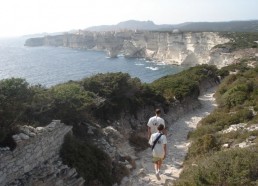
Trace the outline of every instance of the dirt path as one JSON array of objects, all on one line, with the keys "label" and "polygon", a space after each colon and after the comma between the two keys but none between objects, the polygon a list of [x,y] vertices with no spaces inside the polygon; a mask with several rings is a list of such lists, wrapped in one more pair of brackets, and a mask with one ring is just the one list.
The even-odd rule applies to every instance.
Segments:
[{"label": "dirt path", "polygon": [[151,150],[150,148],[138,154],[139,159],[136,160],[136,168],[130,176],[123,179],[121,186],[147,186],[168,185],[172,185],[172,181],[178,178],[180,173],[182,170],[182,165],[185,157],[187,153],[190,142],[187,139],[187,135],[191,130],[195,129],[199,121],[204,117],[211,113],[216,106],[213,96],[215,92],[215,88],[212,89],[208,90],[205,94],[200,96],[199,99],[202,105],[202,107],[191,112],[192,113],[187,113],[183,116],[170,127],[168,136],[167,137],[168,142],[167,146],[168,154],[162,165],[160,179],[157,179],[151,159]]}]

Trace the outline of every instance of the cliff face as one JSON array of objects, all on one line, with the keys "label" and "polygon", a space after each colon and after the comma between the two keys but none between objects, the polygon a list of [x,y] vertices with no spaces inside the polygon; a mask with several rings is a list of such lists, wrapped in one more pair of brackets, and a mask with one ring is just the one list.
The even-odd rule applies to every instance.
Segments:
[{"label": "cliff face", "polygon": [[53,46],[61,46],[82,49],[101,50],[106,52],[111,57],[115,57],[119,54],[123,54],[125,57],[132,58],[145,58],[150,60],[161,61],[168,64],[185,65],[208,64],[220,65],[221,59],[217,60],[216,57],[221,55],[227,59],[228,56],[223,54],[219,51],[213,50],[214,46],[225,43],[229,41],[227,38],[222,38],[218,33],[212,32],[186,32],[182,33],[164,32],[137,31],[105,32],[96,32],[82,31],[76,34],[67,34],[56,36],[46,36],[42,38],[32,38],[27,40],[25,44],[27,46],[40,46],[44,45]]},{"label": "cliff face", "polygon": [[199,33],[155,33],[154,35],[150,35],[147,39],[146,46],[146,57],[152,59],[160,61],[164,61],[167,63],[180,65],[185,64],[183,65],[210,64],[210,54],[214,46],[225,43],[229,41],[225,38],[221,38],[217,33],[205,32],[201,32]]}]

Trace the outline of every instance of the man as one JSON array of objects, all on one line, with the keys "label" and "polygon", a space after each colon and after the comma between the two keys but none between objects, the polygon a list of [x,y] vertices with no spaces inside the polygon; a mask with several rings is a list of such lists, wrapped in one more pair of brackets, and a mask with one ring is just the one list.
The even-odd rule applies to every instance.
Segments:
[{"label": "man", "polygon": [[148,130],[148,139],[150,139],[151,134],[156,133],[154,132],[158,132],[157,128],[159,124],[163,124],[165,129],[165,123],[164,119],[160,117],[161,113],[161,110],[160,109],[156,109],[155,112],[156,115],[150,118],[147,124]]},{"label": "man", "polygon": [[167,151],[166,144],[167,144],[167,140],[166,135],[163,134],[164,126],[163,124],[159,124],[157,128],[158,130],[159,131],[151,135],[150,140],[149,138],[149,143],[152,147],[152,153],[154,166],[156,175],[158,179],[160,178],[159,176],[160,170],[162,163],[163,160],[165,159]]}]

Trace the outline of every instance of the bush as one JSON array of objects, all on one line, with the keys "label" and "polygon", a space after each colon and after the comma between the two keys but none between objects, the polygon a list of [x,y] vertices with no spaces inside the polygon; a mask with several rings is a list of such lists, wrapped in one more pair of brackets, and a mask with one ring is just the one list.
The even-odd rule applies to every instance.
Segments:
[{"label": "bush", "polygon": [[76,168],[78,172],[86,181],[86,185],[93,185],[93,183],[99,182],[103,185],[107,185],[107,186],[111,185],[114,181],[112,177],[112,167],[111,160],[108,155],[94,146],[89,143],[85,141],[81,141],[73,136],[71,135],[67,135],[61,149],[61,156],[65,164],[67,164],[72,167]]},{"label": "bush", "polygon": [[151,84],[157,92],[161,93],[166,99],[166,100],[170,102],[174,100],[174,98],[178,99],[178,100],[182,101],[184,98],[189,97],[197,98],[199,95],[199,83],[202,81],[206,80],[210,80],[214,81],[217,77],[217,69],[215,66],[203,65],[198,65],[200,66],[193,67],[187,70],[186,70],[174,75],[168,75],[161,78],[155,81]]},{"label": "bush", "polygon": [[188,135],[190,139],[195,140],[198,138],[203,136],[207,134],[212,134],[216,133],[216,132],[221,130],[222,128],[219,126],[206,125],[202,125],[198,127],[198,129],[193,131],[188,134],[190,135]]},{"label": "bush", "polygon": [[221,68],[223,69],[218,70],[218,76],[222,76],[220,77],[223,78],[229,75],[229,71],[227,69]]},{"label": "bush", "polygon": [[247,98],[247,92],[241,91],[229,91],[229,92],[224,94],[224,98],[226,106],[230,108],[234,107],[235,106],[243,104]]},{"label": "bush", "polygon": [[137,78],[131,78],[128,73],[124,73],[118,72],[120,73],[116,73],[98,74],[89,78],[86,78],[81,82],[85,90],[93,92],[98,95],[102,97],[105,101],[103,104],[96,108],[95,112],[95,116],[104,120],[110,119],[111,118],[118,117],[121,111],[128,109],[132,111],[132,112],[136,112],[139,100],[135,96],[140,92],[141,86],[141,81]]},{"label": "bush", "polygon": [[30,97],[32,96],[32,92],[30,88],[28,83],[23,79],[19,78],[10,78],[12,79],[8,79],[0,80],[0,130],[2,131],[0,134],[0,142],[5,139],[6,136],[12,131],[13,131],[18,123],[20,124],[23,123],[26,119],[24,116],[24,112],[25,114],[26,110],[30,104]]},{"label": "bush", "polygon": [[157,102],[164,105],[164,98],[160,95],[156,93],[154,89],[150,86],[146,84],[142,84],[138,78],[131,78],[128,73],[123,73],[119,72],[119,73],[98,74],[89,78],[85,78],[81,83],[85,90],[93,92],[99,96],[101,96],[105,101],[94,110],[95,116],[96,118],[100,118],[103,120],[111,120],[119,118],[121,112],[125,111],[130,113],[136,115],[138,109],[144,107],[144,105],[155,105]]},{"label": "bush", "polygon": [[62,84],[55,86],[54,87],[50,89],[50,91],[52,95],[54,104],[53,113],[56,114],[52,117],[57,118],[61,118],[64,123],[68,124],[75,123],[79,121],[82,116],[82,113],[87,113],[91,108],[95,106],[95,100],[97,97],[96,95],[90,92],[84,90],[79,84],[75,83],[65,83],[67,84]]},{"label": "bush", "polygon": [[129,74],[125,73],[117,72],[119,73],[109,73],[103,74],[101,73],[91,77],[82,80],[82,84],[86,91],[87,90],[93,92],[98,95],[102,97],[107,98],[117,99],[125,97],[129,97],[133,95],[139,90],[141,86],[141,81],[137,78],[131,78]]},{"label": "bush", "polygon": [[258,44],[256,44],[253,42],[258,40],[258,35],[256,32],[252,33],[246,32],[230,32],[228,33],[221,33],[223,37],[228,37],[230,40],[230,42],[219,46],[222,47],[227,48],[231,51],[238,50],[238,49],[253,48],[257,48]]},{"label": "bush", "polygon": [[188,152],[188,158],[190,157],[194,157],[202,155],[208,153],[212,151],[215,151],[219,150],[219,145],[214,135],[211,134],[207,134],[195,140],[191,145]]},{"label": "bush", "polygon": [[248,109],[242,109],[235,111],[237,112],[230,113],[226,113],[225,110],[221,109],[221,111],[214,112],[209,115],[201,120],[200,124],[202,125],[198,127],[196,131],[193,132],[193,134],[198,132],[199,128],[202,129],[202,128],[207,126],[208,125],[212,127],[211,131],[213,131],[213,132],[221,130],[228,126],[232,125],[233,124],[237,124],[242,122],[246,122],[250,121],[253,117],[252,111],[251,111]]},{"label": "bush", "polygon": [[257,90],[257,86],[258,80],[257,73],[255,69],[251,69],[243,73],[239,73],[238,75],[233,75],[229,76],[223,81],[216,94],[216,96],[218,99],[218,103],[222,105],[223,106],[233,107],[238,105],[248,103],[254,105],[257,100],[257,93],[256,95]]},{"label": "bush", "polygon": [[203,158],[196,162],[197,166],[190,166],[184,169],[184,170],[175,184],[177,186],[183,186],[190,185],[188,186],[209,185],[226,185],[247,186],[245,185],[253,186],[257,185],[258,175],[258,152],[254,150],[248,149],[233,149],[235,150],[230,150],[216,153],[213,155],[206,158]]}]

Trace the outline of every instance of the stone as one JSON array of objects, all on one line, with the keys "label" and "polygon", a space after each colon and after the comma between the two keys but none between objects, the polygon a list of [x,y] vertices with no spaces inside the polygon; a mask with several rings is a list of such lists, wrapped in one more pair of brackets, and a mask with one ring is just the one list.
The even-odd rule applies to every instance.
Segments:
[{"label": "stone", "polygon": [[227,129],[223,130],[222,133],[228,133],[234,131],[240,130],[244,130],[247,124],[243,123],[241,123],[239,124],[232,125]]},{"label": "stone", "polygon": [[16,134],[17,135],[13,135],[12,138],[16,141],[20,141],[21,139],[21,137],[20,136]]},{"label": "stone", "polygon": [[53,121],[56,125],[60,125],[61,124],[61,120],[53,120]]},{"label": "stone", "polygon": [[73,168],[69,170],[67,174],[68,176],[72,176],[72,175],[76,174],[76,170],[77,169]]},{"label": "stone", "polygon": [[35,137],[37,135],[35,133],[31,132],[27,135],[30,137]]},{"label": "stone", "polygon": [[127,164],[126,167],[126,168],[130,170],[134,167],[130,164]]},{"label": "stone", "polygon": [[258,124],[255,124],[251,125],[249,128],[248,126],[248,131],[253,131],[258,130]]},{"label": "stone", "polygon": [[225,148],[229,148],[229,144],[223,144],[222,147]]},{"label": "stone", "polygon": [[26,140],[30,138],[29,136],[23,133],[20,133],[19,135],[22,140]]},{"label": "stone", "polygon": [[56,122],[52,122],[46,127],[49,128],[55,128],[56,126]]},{"label": "stone", "polygon": [[44,127],[36,127],[37,132],[42,132],[46,130]]},{"label": "stone", "polygon": [[249,136],[246,140],[246,142],[252,142],[258,137],[254,136]]}]

